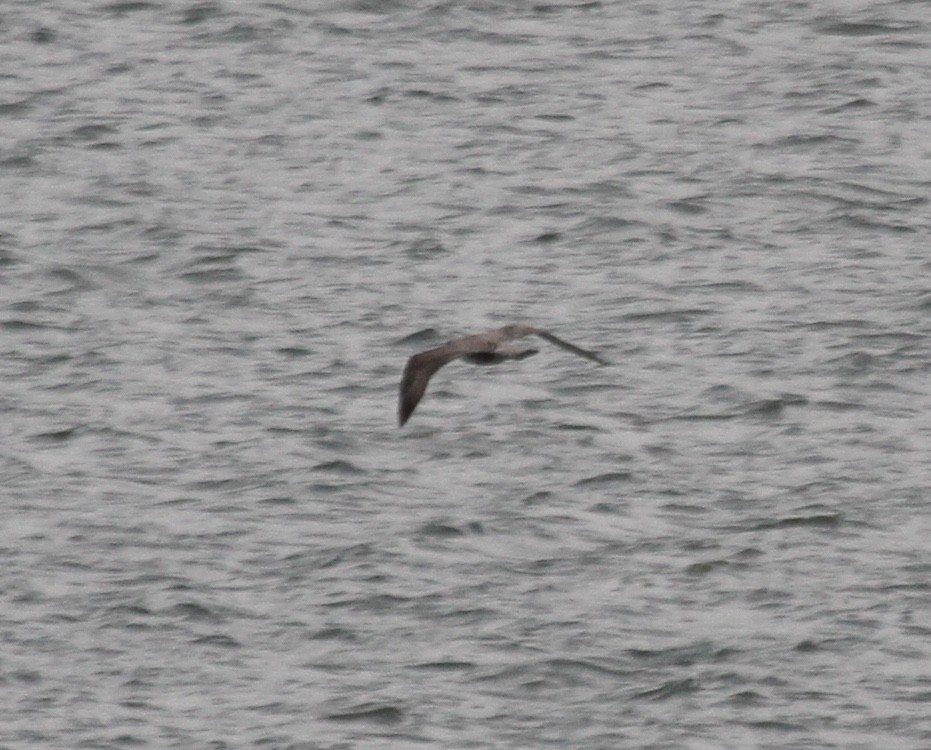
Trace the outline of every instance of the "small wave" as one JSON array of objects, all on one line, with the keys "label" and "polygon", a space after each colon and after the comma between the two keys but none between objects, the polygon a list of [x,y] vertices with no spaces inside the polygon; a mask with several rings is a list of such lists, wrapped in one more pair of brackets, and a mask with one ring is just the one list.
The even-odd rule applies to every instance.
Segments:
[{"label": "small wave", "polygon": [[77,426],[58,430],[40,433],[33,435],[33,439],[51,442],[63,442],[69,440],[77,435],[80,428]]},{"label": "small wave", "polygon": [[311,640],[331,640],[354,641],[358,640],[354,632],[345,628],[333,626],[320,629],[307,637]]},{"label": "small wave", "polygon": [[759,729],[782,732],[798,732],[805,731],[804,727],[786,722],[773,720],[763,720],[761,721],[749,722],[748,726]]},{"label": "small wave", "polygon": [[839,526],[843,521],[843,513],[832,513],[816,514],[808,516],[793,516],[772,520],[762,521],[751,527],[753,531],[787,528],[811,526],[818,527],[827,527],[831,528]]},{"label": "small wave", "polygon": [[[449,253],[449,249],[445,247],[441,241],[431,238],[422,238],[412,242],[406,247],[405,254],[410,258],[414,260],[425,261],[441,257]],[[433,331],[433,329],[425,329],[428,331]],[[408,339],[402,339],[403,342]]]},{"label": "small wave", "polygon": [[821,133],[819,134],[795,134],[778,138],[766,143],[757,144],[759,148],[783,150],[790,149],[822,149],[826,147],[835,146],[841,148],[852,148],[860,144],[857,139],[846,138],[829,133]]},{"label": "small wave", "polygon": [[752,690],[745,690],[732,694],[726,701],[733,705],[744,707],[756,706],[765,704],[766,700],[764,696]]},{"label": "small wave", "polygon": [[404,719],[404,711],[399,707],[392,705],[382,705],[364,704],[343,712],[329,714],[323,717],[325,720],[340,722],[362,722],[380,724],[398,724]]},{"label": "small wave", "polygon": [[709,560],[691,564],[685,570],[686,574],[694,576],[704,576],[717,570],[736,567],[747,567],[743,564],[738,564],[726,559],[718,559],[716,560]]},{"label": "small wave", "polygon": [[848,101],[841,105],[827,108],[822,111],[829,114],[841,113],[852,110],[857,110],[876,106],[876,103],[868,99],[860,97],[858,97]]},{"label": "small wave", "polygon": [[635,693],[632,697],[637,698],[660,701],[679,695],[697,692],[700,688],[699,680],[692,678],[686,678],[681,680],[674,680],[668,681],[655,688]]},{"label": "small wave", "polygon": [[835,411],[839,412],[846,411],[861,410],[865,408],[863,403],[843,401],[823,400],[821,401],[813,402],[816,407],[830,411]]},{"label": "small wave", "polygon": [[679,200],[667,202],[666,206],[672,210],[682,214],[693,215],[707,213],[707,208],[699,202],[703,199],[699,198],[697,199],[691,199]]},{"label": "small wave", "polygon": [[211,634],[197,638],[192,642],[198,645],[219,646],[225,648],[238,648],[243,645],[233,637],[223,634]]},{"label": "small wave", "polygon": [[681,309],[662,310],[638,312],[629,313],[623,316],[625,320],[632,321],[638,321],[682,322],[697,317],[711,314],[713,311],[709,309],[695,308],[679,308]]},{"label": "small wave", "polygon": [[439,522],[430,522],[419,528],[417,532],[419,536],[439,538],[447,538],[464,536],[464,532],[455,526]]},{"label": "small wave", "polygon": [[897,26],[876,22],[857,22],[822,19],[815,24],[815,30],[825,35],[844,36],[866,36],[902,33],[911,31],[914,27],[902,25]]},{"label": "small wave", "polygon": [[633,477],[630,471],[617,471],[615,472],[609,472],[596,475],[577,481],[574,486],[578,487],[595,485],[610,484],[622,481],[628,481]]},{"label": "small wave", "polygon": [[8,319],[0,322],[0,328],[12,331],[25,331],[49,329],[56,330],[61,330],[60,326],[51,325],[29,320],[16,318],[14,319]]},{"label": "small wave", "polygon": [[753,402],[743,410],[743,414],[769,417],[778,416],[782,414],[787,403],[784,399],[776,398],[772,399],[764,399]]},{"label": "small wave", "polygon": [[346,475],[359,475],[366,472],[348,461],[342,460],[333,460],[335,461],[323,462],[318,464],[313,467],[313,471],[320,471],[331,472]]},{"label": "small wave", "polygon": [[662,649],[652,649],[632,648],[625,651],[628,655],[635,659],[653,664],[686,667],[701,663],[709,663],[723,661],[732,653],[731,649],[717,647],[709,641],[700,641],[695,643]]},{"label": "small wave", "polygon": [[102,137],[116,135],[116,129],[109,125],[104,123],[88,123],[77,127],[72,130],[71,135],[75,140],[84,141],[99,141]]},{"label": "small wave", "polygon": [[217,622],[222,619],[212,610],[202,605],[195,602],[184,602],[176,605],[171,608],[173,614],[183,617],[184,619],[208,622]]},{"label": "small wave", "polygon": [[395,341],[395,345],[400,345],[412,343],[420,344],[421,343],[435,341],[440,337],[440,333],[434,328],[430,327],[415,332]]},{"label": "small wave", "polygon": [[447,661],[439,661],[425,662],[412,665],[411,669],[430,671],[450,672],[457,671],[464,671],[474,669],[476,665],[472,662],[464,661]]},{"label": "small wave", "polygon": [[579,685],[595,680],[608,678],[612,682],[629,677],[630,671],[592,659],[556,657],[537,661],[527,661],[510,664],[478,676],[475,681],[484,682],[509,684],[518,684],[524,687],[531,686],[539,687],[545,684],[566,684]]},{"label": "small wave", "polygon": [[118,2],[113,2],[102,6],[101,10],[110,14],[117,16],[125,15],[136,12],[148,10],[158,10],[159,6],[154,3],[141,0],[125,0]]}]

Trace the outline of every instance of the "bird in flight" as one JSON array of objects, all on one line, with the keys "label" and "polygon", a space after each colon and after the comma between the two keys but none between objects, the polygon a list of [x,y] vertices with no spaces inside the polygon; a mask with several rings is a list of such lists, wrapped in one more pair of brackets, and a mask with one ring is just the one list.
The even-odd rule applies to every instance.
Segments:
[{"label": "bird in flight", "polygon": [[451,341],[441,346],[415,354],[408,359],[401,378],[398,411],[399,426],[403,426],[408,420],[424,394],[430,379],[445,364],[460,358],[474,364],[483,365],[496,364],[506,360],[520,360],[538,353],[536,348],[517,348],[508,342],[531,335],[535,335],[570,352],[603,365],[609,364],[595,353],[576,346],[543,329],[521,324],[513,324],[485,332],[468,335]]}]

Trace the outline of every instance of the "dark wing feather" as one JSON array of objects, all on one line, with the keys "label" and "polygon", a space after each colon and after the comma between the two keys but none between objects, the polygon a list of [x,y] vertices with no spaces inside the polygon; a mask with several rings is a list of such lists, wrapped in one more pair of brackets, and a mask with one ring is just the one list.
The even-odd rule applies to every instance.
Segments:
[{"label": "dark wing feather", "polygon": [[399,426],[403,426],[409,418],[424,394],[430,379],[436,371],[449,362],[465,354],[459,347],[452,345],[446,345],[413,355],[408,360],[404,369],[400,385],[398,412]]},{"label": "dark wing feather", "polygon": [[606,366],[608,362],[595,353],[581,348],[562,339],[544,330],[537,329],[534,332],[543,339],[568,351]]}]

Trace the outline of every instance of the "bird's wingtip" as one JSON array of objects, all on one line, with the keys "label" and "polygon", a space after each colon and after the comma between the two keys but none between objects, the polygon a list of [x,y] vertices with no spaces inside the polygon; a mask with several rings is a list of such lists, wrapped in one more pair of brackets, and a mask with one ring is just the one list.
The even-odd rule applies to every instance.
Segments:
[{"label": "bird's wingtip", "polygon": [[402,399],[398,409],[398,427],[400,428],[404,426],[409,419],[413,412],[416,404],[412,405]]}]

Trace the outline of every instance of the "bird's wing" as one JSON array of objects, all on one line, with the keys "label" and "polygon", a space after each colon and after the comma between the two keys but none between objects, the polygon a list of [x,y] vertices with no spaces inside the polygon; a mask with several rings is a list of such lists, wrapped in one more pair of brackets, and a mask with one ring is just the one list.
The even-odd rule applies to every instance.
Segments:
[{"label": "bird's wing", "polygon": [[486,337],[489,341],[493,341],[499,344],[505,342],[524,337],[529,335],[541,333],[541,329],[522,324],[511,324],[479,335]]},{"label": "bird's wing", "polygon": [[461,345],[457,340],[446,345],[415,354],[409,358],[404,369],[400,383],[398,413],[399,425],[403,426],[409,418],[424,394],[430,379],[436,371],[446,364],[469,353],[469,348]]},{"label": "bird's wing", "polygon": [[589,359],[603,365],[607,365],[608,362],[595,353],[581,348],[556,336],[549,332],[541,329],[536,329],[533,332],[545,340],[579,356]]}]

